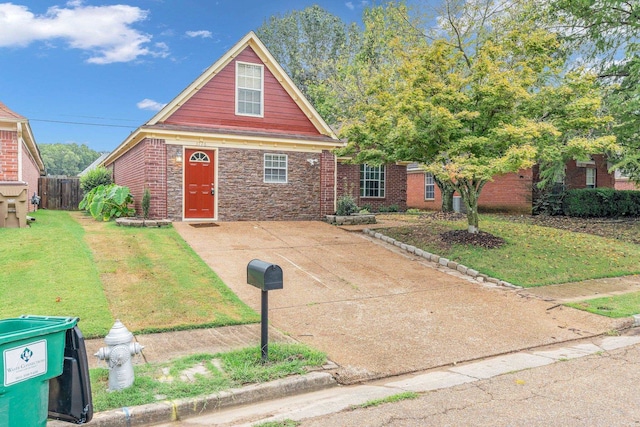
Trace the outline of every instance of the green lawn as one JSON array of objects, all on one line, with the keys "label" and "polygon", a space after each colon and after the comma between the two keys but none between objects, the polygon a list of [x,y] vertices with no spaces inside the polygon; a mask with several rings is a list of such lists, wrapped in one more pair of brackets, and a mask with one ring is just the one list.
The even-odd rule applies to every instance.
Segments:
[{"label": "green lawn", "polygon": [[32,215],[37,219],[29,229],[0,229],[0,264],[4,267],[0,284],[0,296],[3,302],[0,312],[0,318],[14,317],[23,314],[70,316],[80,317],[79,327],[86,337],[105,336],[117,317],[134,333],[259,322],[259,316],[235,296],[217,276],[191,249],[172,228],[130,228],[118,227],[113,223],[98,222],[80,213],[41,210]]},{"label": "green lawn", "polygon": [[580,281],[589,279],[620,276],[640,273],[640,245],[594,235],[507,221],[504,217],[485,215],[480,219],[480,229],[503,238],[507,243],[498,249],[486,249],[472,246],[456,245],[447,247],[438,241],[437,235],[446,230],[467,228],[465,221],[418,221],[408,226],[381,230],[383,234],[473,268],[480,272],[520,286],[529,287]]}]

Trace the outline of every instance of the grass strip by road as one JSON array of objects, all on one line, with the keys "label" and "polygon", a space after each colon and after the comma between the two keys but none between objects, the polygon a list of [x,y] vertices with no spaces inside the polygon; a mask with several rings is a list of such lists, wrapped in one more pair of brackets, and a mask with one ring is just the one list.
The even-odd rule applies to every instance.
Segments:
[{"label": "grass strip by road", "polygon": [[0,229],[0,262],[3,266],[3,276],[0,282],[0,296],[3,301],[0,317],[5,318],[25,314],[72,316],[80,318],[79,326],[86,338],[105,336],[117,317],[134,333],[151,332],[252,323],[259,321],[258,314],[240,301],[183,240],[173,228],[135,228],[119,227],[113,222],[98,222],[80,212],[69,212],[40,210],[32,215],[38,219],[28,229]]},{"label": "grass strip by road", "polygon": [[389,403],[393,403],[405,400],[417,399],[420,395],[414,392],[403,392],[396,394],[383,398],[377,399],[373,399],[359,405],[355,405],[351,407],[352,410],[359,409],[369,408],[378,406]]},{"label": "grass strip by road", "polygon": [[470,267],[491,277],[495,277],[520,286],[529,287],[580,281],[590,279],[622,276],[640,273],[640,245],[603,237],[540,226],[511,222],[497,215],[482,215],[480,221],[481,230],[503,238],[506,242],[501,248],[491,249],[462,245],[444,245],[437,236],[447,230],[466,229],[466,221],[447,221],[441,220],[415,221],[410,225],[380,230],[384,234],[406,243]]},{"label": "grass strip by road", "polygon": [[269,360],[264,364],[261,360],[261,350],[258,346],[230,352],[214,354],[197,354],[163,363],[139,365],[134,366],[135,380],[132,387],[118,391],[108,392],[108,370],[104,368],[95,368],[90,370],[94,410],[98,412],[125,406],[136,406],[160,401],[180,399],[206,395],[249,384],[266,382],[292,375],[298,375],[306,373],[310,367],[318,367],[326,363],[326,354],[299,344],[272,343],[269,347]]},{"label": "grass strip by road", "polygon": [[592,299],[580,302],[565,304],[568,306],[593,313],[613,318],[618,318],[629,317],[640,313],[640,293],[634,292],[626,294]]}]

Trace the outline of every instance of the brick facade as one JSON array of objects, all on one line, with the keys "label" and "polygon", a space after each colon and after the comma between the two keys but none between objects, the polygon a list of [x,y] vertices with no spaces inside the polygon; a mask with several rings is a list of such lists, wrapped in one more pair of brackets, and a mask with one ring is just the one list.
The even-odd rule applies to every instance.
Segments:
[{"label": "brick facade", "polygon": [[151,200],[149,217],[153,219],[167,218],[167,160],[164,140],[146,138],[113,163],[113,177],[116,184],[128,187],[134,199],[134,207],[138,216],[142,216],[142,208],[141,204],[145,188],[149,188],[151,195]]},{"label": "brick facade", "polygon": [[[321,184],[320,173],[322,164],[320,153],[305,153],[281,151],[220,148],[218,152],[218,219],[224,221],[255,220],[321,220]],[[264,153],[287,154],[288,170],[287,183],[264,183]]]},{"label": "brick facade", "polygon": [[336,208],[335,204],[336,198],[336,167],[337,163],[336,158],[332,153],[327,150],[323,150],[320,159],[321,177],[320,188],[320,215],[323,217],[334,213]]},{"label": "brick facade", "polygon": [[[501,212],[531,214],[534,201],[535,184],[538,180],[538,169],[535,167],[530,169],[521,170],[517,173],[511,173],[495,177],[493,181],[489,182],[483,188],[478,203],[479,211],[484,212]],[[602,155],[593,155],[594,165],[578,166],[575,161],[569,161],[566,166],[565,189],[586,188],[586,168],[596,168],[596,187],[614,188],[616,184],[614,174],[609,173],[606,158]],[[440,190],[435,186],[435,200],[424,200],[425,190],[424,171],[409,171],[407,179],[407,207],[431,210],[440,210],[442,204]]]},{"label": "brick facade", "polygon": [[18,181],[18,140],[17,131],[0,130],[0,181]]},{"label": "brick facade", "polygon": [[[19,142],[18,131],[0,130],[0,181],[21,181],[26,183],[28,187],[28,195],[29,199],[34,193],[39,193],[38,184],[38,179],[40,175],[40,171],[26,144]],[[34,207],[28,202],[28,210],[33,211]],[[17,150],[22,143],[21,150]]]},{"label": "brick facade", "polygon": [[596,169],[596,187],[613,188],[615,187],[615,175],[608,172],[608,164],[604,155],[592,155],[595,165],[577,166],[576,161],[569,161],[566,166],[566,171],[565,184],[567,189],[585,188],[586,184],[586,171],[588,168],[592,168]]},{"label": "brick facade", "polygon": [[338,163],[337,172],[337,197],[349,194],[355,199],[356,204],[360,207],[369,205],[375,212],[382,207],[397,206],[400,211],[406,210],[407,206],[407,173],[406,166],[393,164],[386,165],[385,182],[385,198],[360,197],[360,165]]},{"label": "brick facade", "polygon": [[[532,205],[532,169],[522,170],[517,173],[511,173],[496,177],[493,182],[488,182],[483,188],[478,203],[480,212],[506,212],[530,214]],[[435,184],[435,198],[431,200],[425,200],[425,173],[421,171],[410,171],[407,178],[408,208],[413,208],[431,210],[440,210],[442,206],[442,200],[439,188]]]}]

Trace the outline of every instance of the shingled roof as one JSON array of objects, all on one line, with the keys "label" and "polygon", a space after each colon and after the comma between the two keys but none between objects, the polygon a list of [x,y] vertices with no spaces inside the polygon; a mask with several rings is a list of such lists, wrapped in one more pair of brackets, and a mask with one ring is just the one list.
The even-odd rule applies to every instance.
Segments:
[{"label": "shingled roof", "polygon": [[28,120],[24,117],[14,112],[8,108],[5,104],[0,101],[0,120],[5,120],[19,122],[25,121]]}]

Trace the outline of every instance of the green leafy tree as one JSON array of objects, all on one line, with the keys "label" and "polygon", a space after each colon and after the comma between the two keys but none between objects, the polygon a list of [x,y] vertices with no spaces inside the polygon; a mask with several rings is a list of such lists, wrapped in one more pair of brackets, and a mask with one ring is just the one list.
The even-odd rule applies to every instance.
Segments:
[{"label": "green leafy tree", "polygon": [[78,145],[77,143],[55,143],[51,144],[38,144],[39,149],[45,165],[48,175],[58,175],[75,176],[82,171],[100,156],[100,153],[90,148],[85,144]]},{"label": "green leafy tree", "polygon": [[587,58],[598,73],[600,82],[607,90],[605,104],[608,110],[616,118],[616,124],[613,130],[621,147],[615,167],[624,170],[635,182],[640,183],[640,140],[638,132],[640,125],[640,60],[638,53],[640,49],[640,5],[637,1],[619,0],[550,0],[551,11],[555,16],[558,25],[574,48]]},{"label": "green leafy tree", "polygon": [[564,60],[557,37],[530,18],[534,3],[525,1],[501,3],[488,0],[469,2],[447,0],[442,11],[439,30],[430,35],[431,43],[410,50],[401,39],[395,38],[389,45],[399,60],[399,67],[383,67],[366,79],[366,97],[358,99],[353,105],[351,120],[345,124],[342,133],[350,141],[343,154],[351,153],[357,162],[419,161],[439,180],[450,183],[461,196],[466,206],[469,232],[478,233],[478,199],[485,184],[495,176],[530,167],[540,160],[545,177],[569,158],[583,158],[589,154],[615,149],[615,137],[596,136],[611,119],[600,115],[601,100],[593,79],[585,73],[564,76]]},{"label": "green leafy tree", "polygon": [[276,15],[269,18],[256,30],[258,36],[297,86],[304,94],[328,123],[335,122],[335,115],[331,107],[332,103],[330,92],[324,82],[336,73],[336,65],[340,56],[349,55],[350,38],[358,32],[356,24],[349,26],[336,16],[317,5],[313,5],[302,10],[295,10],[283,15]]}]

